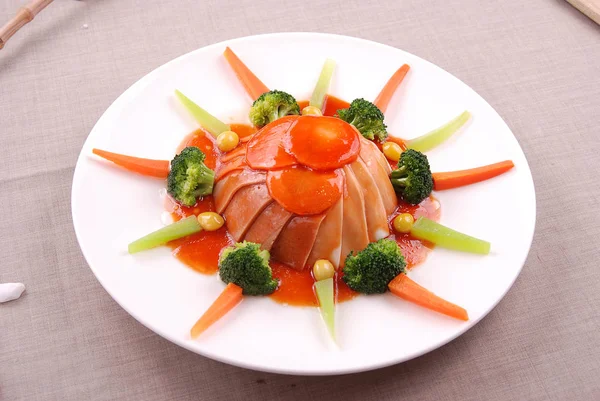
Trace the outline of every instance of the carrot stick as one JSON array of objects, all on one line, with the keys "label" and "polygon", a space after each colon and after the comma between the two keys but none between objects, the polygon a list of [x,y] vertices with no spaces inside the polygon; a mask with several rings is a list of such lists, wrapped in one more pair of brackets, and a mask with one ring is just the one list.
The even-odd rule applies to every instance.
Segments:
[{"label": "carrot stick", "polygon": [[514,167],[514,163],[510,160],[500,162],[475,168],[457,171],[433,173],[434,187],[435,190],[445,190],[472,184],[492,178],[502,174],[508,171]]},{"label": "carrot stick", "polygon": [[114,153],[94,148],[92,152],[97,155],[118,165],[126,169],[143,175],[161,178],[168,178],[170,161],[165,160],[161,160],[147,159]]},{"label": "carrot stick", "polygon": [[269,90],[236,55],[228,46],[223,54],[236,75],[253,101],[257,99],[262,94],[269,91]]},{"label": "carrot stick", "polygon": [[374,103],[384,114],[392,97],[395,92],[407,74],[411,66],[404,64],[395,72],[385,85],[375,100]]},{"label": "carrot stick", "polygon": [[408,301],[429,309],[466,322],[469,318],[466,310],[439,297],[421,286],[412,280],[405,274],[400,274],[389,283],[388,287],[393,294]]},{"label": "carrot stick", "polygon": [[191,337],[196,338],[213,324],[221,318],[237,305],[243,299],[242,288],[233,283],[229,283],[220,295],[194,325],[190,331]]}]

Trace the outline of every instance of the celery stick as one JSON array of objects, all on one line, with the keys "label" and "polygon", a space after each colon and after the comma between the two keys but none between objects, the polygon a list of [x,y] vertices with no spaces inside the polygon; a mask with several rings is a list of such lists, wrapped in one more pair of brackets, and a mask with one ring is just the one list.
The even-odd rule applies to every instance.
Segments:
[{"label": "celery stick", "polygon": [[324,101],[327,94],[336,64],[334,60],[330,59],[327,59],[324,64],[309,103],[310,106],[313,106],[323,110]]},{"label": "celery stick", "polygon": [[442,225],[424,217],[420,217],[413,225],[410,232],[413,237],[431,242],[441,247],[459,251],[480,254],[488,254],[490,251],[490,243],[456,231]]},{"label": "celery stick", "polygon": [[164,227],[145,236],[129,244],[128,249],[129,253],[131,254],[150,249],[165,244],[170,241],[184,237],[202,230],[196,216],[190,216]]},{"label": "celery stick", "polygon": [[422,152],[426,152],[436,147],[445,141],[455,133],[470,119],[471,115],[469,111],[464,111],[463,113],[444,125],[419,137],[406,141],[408,148]]},{"label": "celery stick", "polygon": [[181,102],[200,125],[215,137],[216,137],[221,133],[230,130],[230,126],[222,122],[203,109],[179,91],[175,89],[175,94]]},{"label": "celery stick", "polygon": [[335,340],[335,313],[334,290],[334,282],[332,277],[327,279],[315,282],[314,286],[320,306],[320,312],[325,323],[332,338]]}]

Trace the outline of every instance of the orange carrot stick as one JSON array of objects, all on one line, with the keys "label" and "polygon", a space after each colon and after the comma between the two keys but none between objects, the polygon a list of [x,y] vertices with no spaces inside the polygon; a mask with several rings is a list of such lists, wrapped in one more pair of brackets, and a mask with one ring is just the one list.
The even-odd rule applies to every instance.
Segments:
[{"label": "orange carrot stick", "polygon": [[464,186],[486,180],[502,174],[508,171],[514,167],[514,163],[510,160],[506,160],[498,163],[488,165],[470,169],[448,172],[433,173],[434,187],[435,190],[444,190]]},{"label": "orange carrot stick", "polygon": [[421,286],[412,280],[405,274],[400,274],[389,283],[388,287],[393,294],[408,301],[429,309],[466,322],[469,318],[466,310],[439,297]]},{"label": "orange carrot stick", "polygon": [[225,315],[239,303],[243,300],[242,288],[233,283],[229,283],[220,295],[194,325],[190,331],[191,337],[196,338],[213,324]]},{"label": "orange carrot stick", "polygon": [[149,176],[160,178],[168,178],[170,161],[165,160],[161,160],[147,159],[114,153],[94,148],[93,153],[122,167],[130,171]]},{"label": "orange carrot stick", "polygon": [[262,94],[269,91],[269,90],[236,55],[228,46],[223,54],[236,75],[253,101],[257,99]]},{"label": "orange carrot stick", "polygon": [[392,97],[395,92],[407,74],[411,66],[404,64],[396,71],[388,81],[379,94],[375,100],[374,103],[384,114]]}]

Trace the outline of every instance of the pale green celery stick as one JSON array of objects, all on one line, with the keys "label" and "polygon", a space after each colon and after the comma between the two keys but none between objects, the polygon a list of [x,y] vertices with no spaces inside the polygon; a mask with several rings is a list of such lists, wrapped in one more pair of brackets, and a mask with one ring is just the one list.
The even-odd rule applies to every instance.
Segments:
[{"label": "pale green celery stick", "polygon": [[164,227],[145,236],[129,244],[128,251],[131,254],[150,249],[167,243],[170,241],[184,237],[203,230],[202,229],[196,217],[197,216],[190,216]]},{"label": "pale green celery stick", "polygon": [[462,127],[471,117],[471,113],[465,110],[463,113],[444,125],[419,137],[406,141],[408,148],[422,152],[426,152],[434,148],[444,142]]},{"label": "pale green celery stick", "polygon": [[230,130],[230,126],[222,122],[195,103],[178,90],[175,90],[175,94],[181,102],[200,125],[215,137],[216,137],[221,133]]},{"label": "pale green celery stick", "polygon": [[315,282],[314,286],[319,302],[321,314],[331,336],[335,341],[335,312],[334,289],[334,282],[332,277],[327,279]]},{"label": "pale green celery stick", "polygon": [[334,60],[330,59],[327,59],[324,64],[309,103],[310,106],[316,107],[323,111],[324,101],[328,91],[336,64]]},{"label": "pale green celery stick", "polygon": [[490,251],[490,243],[453,230],[438,223],[424,217],[420,217],[413,225],[410,232],[413,237],[431,242],[438,246],[454,250],[479,254],[488,254]]}]

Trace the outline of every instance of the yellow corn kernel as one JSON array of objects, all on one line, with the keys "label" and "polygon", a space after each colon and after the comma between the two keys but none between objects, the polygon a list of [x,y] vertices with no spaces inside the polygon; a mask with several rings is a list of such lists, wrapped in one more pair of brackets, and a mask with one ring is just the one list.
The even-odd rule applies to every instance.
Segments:
[{"label": "yellow corn kernel", "polygon": [[221,228],[224,224],[224,220],[222,216],[214,212],[203,212],[197,216],[198,221],[203,230],[210,231],[215,231]]},{"label": "yellow corn kernel", "polygon": [[236,132],[230,131],[225,131],[218,135],[216,141],[217,145],[220,150],[224,152],[228,152],[234,149],[238,146],[239,142],[239,137]]}]

